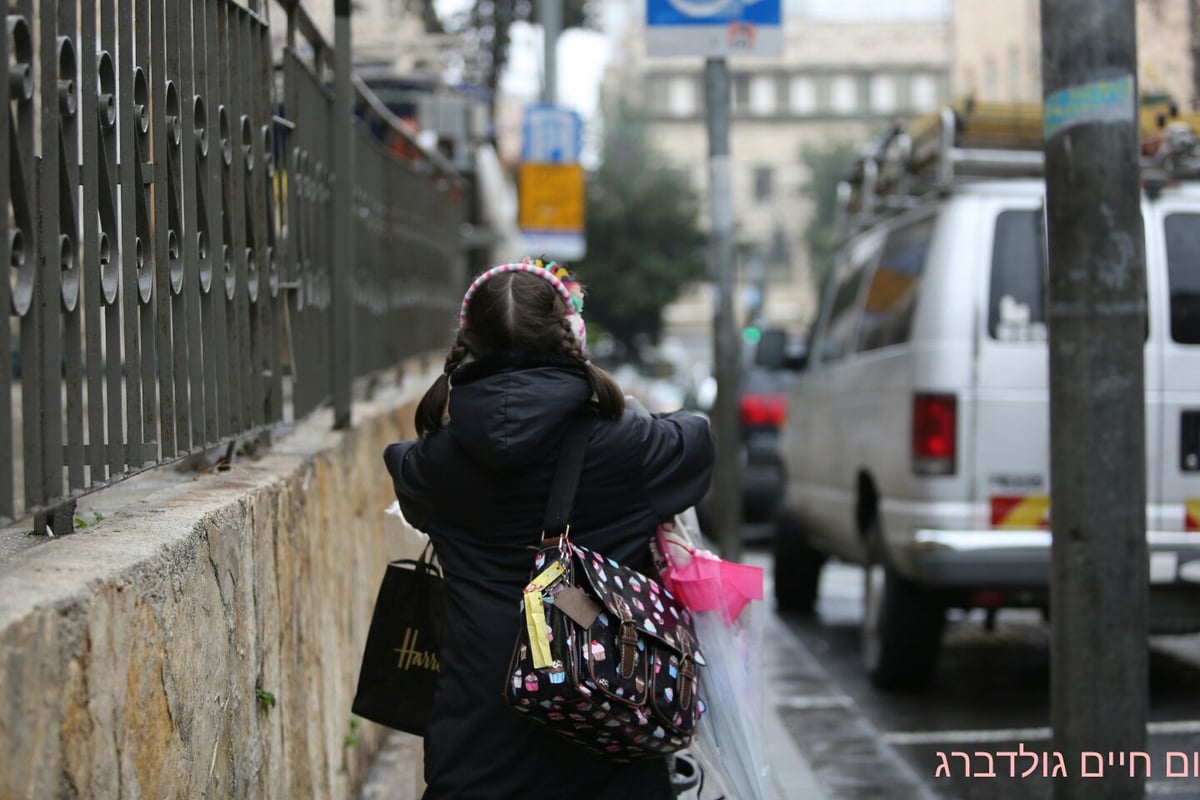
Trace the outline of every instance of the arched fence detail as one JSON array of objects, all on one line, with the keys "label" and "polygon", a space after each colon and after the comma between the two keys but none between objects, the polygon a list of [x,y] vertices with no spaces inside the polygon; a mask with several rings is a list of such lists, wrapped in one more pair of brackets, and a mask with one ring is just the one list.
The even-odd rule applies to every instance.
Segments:
[{"label": "arched fence detail", "polygon": [[[362,376],[447,343],[465,267],[460,232],[467,213],[466,183],[442,156],[421,147],[360,80],[353,81],[357,125],[334,118],[334,54],[301,2],[241,4],[226,0],[10,0],[0,54],[10,77],[0,83],[0,102],[9,112],[0,128],[0,184],[8,187],[6,214],[0,215],[0,258],[10,263],[8,279],[0,282],[0,305],[9,309],[9,323],[0,330],[0,456],[0,523],[33,517],[35,532],[70,530],[77,497],[148,468],[233,443],[311,413],[333,399],[335,374]],[[353,223],[348,231],[335,226],[335,148],[353,146]],[[338,280],[345,289],[351,370],[336,363],[333,304]],[[349,248],[352,264],[338,257]]]}]

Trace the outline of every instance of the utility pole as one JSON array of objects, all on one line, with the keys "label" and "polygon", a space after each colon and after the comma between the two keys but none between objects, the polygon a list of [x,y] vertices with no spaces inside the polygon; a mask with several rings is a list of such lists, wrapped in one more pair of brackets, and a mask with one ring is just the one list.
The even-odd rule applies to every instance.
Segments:
[{"label": "utility pole", "polygon": [[1049,268],[1048,297],[1050,392],[1052,558],[1051,591],[1051,717],[1054,751],[1062,755],[1066,775],[1054,781],[1055,800],[1125,800],[1144,797],[1144,776],[1130,777],[1131,766],[1111,766],[1107,755],[1145,750],[1148,697],[1147,638],[1148,576],[1146,514],[1143,350],[1146,321],[1144,238],[1140,207],[1139,137],[1134,0],[1041,0],[1043,63],[1043,114]]},{"label": "utility pole", "polygon": [[1192,69],[1191,93],[1190,104],[1181,103],[1181,111],[1189,108],[1193,110],[1200,108],[1200,27],[1200,0],[1188,0],[1188,28],[1190,32],[1190,50]]},{"label": "utility pole", "polygon": [[549,105],[557,105],[557,59],[556,46],[562,25],[562,0],[539,0],[539,12],[543,29],[543,72],[542,103]]},{"label": "utility pole", "polygon": [[334,424],[335,429],[349,428],[351,422],[353,356],[351,302],[351,282],[355,261],[355,215],[353,206],[355,121],[353,115],[352,63],[350,14],[352,0],[334,0],[335,20],[335,84],[332,131],[334,150],[334,234],[331,238],[330,264],[333,271],[331,306],[331,359]]},{"label": "utility pole", "polygon": [[718,544],[725,559],[739,562],[742,556],[740,476],[738,472],[739,433],[737,411],[739,395],[740,361],[734,325],[733,302],[735,258],[733,228],[732,185],[729,140],[730,114],[730,82],[726,59],[709,57],[705,64],[705,86],[707,129],[709,142],[709,185],[711,214],[710,265],[717,292],[713,334],[715,372],[718,388],[714,409],[717,460],[715,466],[712,492]]}]

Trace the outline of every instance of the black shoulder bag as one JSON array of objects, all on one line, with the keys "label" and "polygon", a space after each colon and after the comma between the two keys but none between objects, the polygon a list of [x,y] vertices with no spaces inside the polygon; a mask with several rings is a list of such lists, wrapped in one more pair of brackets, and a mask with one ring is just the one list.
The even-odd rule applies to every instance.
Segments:
[{"label": "black shoulder bag", "polygon": [[698,694],[697,666],[704,664],[689,612],[661,583],[571,541],[569,521],[595,416],[590,411],[577,417],[566,435],[550,493],[539,551],[519,608],[521,623],[503,694],[512,707],[584,747],[620,762],[663,756],[688,747],[704,708]]}]

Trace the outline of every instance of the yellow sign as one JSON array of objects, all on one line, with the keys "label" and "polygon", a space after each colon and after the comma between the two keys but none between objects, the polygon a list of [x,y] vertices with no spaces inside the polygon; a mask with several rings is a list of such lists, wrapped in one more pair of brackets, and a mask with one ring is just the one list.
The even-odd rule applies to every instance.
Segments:
[{"label": "yellow sign", "polygon": [[584,171],[579,164],[528,163],[520,163],[518,177],[518,224],[522,230],[583,232],[584,227]]}]

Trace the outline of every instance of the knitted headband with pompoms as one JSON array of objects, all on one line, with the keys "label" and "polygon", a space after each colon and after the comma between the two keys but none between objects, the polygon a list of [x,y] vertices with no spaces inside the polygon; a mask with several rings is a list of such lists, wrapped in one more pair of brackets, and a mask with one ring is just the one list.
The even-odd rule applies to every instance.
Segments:
[{"label": "knitted headband with pompoms", "polygon": [[576,283],[565,269],[554,262],[544,262],[540,259],[531,259],[518,263],[507,263],[490,268],[481,274],[471,283],[463,297],[460,309],[460,325],[465,325],[470,301],[480,285],[496,275],[512,272],[524,272],[538,275],[552,284],[566,303],[569,308],[579,312],[582,302],[572,295],[567,283]]},{"label": "knitted headband with pompoms", "polygon": [[527,258],[522,260],[522,263],[530,263],[543,268],[559,279],[568,289],[571,294],[571,303],[575,313],[582,313],[583,307],[582,291],[575,291],[581,288],[576,279],[572,277],[568,270],[563,266],[553,261],[546,261],[541,258]]}]

